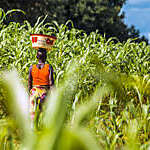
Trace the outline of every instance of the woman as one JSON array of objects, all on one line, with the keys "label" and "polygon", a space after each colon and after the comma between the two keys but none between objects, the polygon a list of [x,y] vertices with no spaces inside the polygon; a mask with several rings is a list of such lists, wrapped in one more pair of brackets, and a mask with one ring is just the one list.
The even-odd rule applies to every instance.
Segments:
[{"label": "woman", "polygon": [[42,104],[45,100],[46,96],[48,92],[52,87],[54,84],[53,73],[53,69],[51,65],[47,64],[45,64],[47,55],[47,53],[46,49],[42,48],[39,48],[37,52],[37,54],[38,64],[31,65],[29,69],[29,83],[30,101],[30,106],[31,120],[33,124],[34,120],[38,120],[35,118],[35,114],[36,112],[38,106],[41,113],[42,105]]}]

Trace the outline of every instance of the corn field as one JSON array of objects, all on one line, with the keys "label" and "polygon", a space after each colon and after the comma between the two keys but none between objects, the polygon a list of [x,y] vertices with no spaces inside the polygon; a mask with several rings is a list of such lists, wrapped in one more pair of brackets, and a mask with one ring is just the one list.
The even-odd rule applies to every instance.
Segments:
[{"label": "corn field", "polygon": [[[13,11],[22,11],[20,10],[12,10],[5,12],[0,8],[0,87],[0,150],[91,150],[142,150],[150,150],[150,73],[150,46],[143,42],[135,44],[134,39],[130,39],[126,42],[122,43],[113,37],[108,40],[105,39],[105,36],[98,34],[96,30],[88,35],[82,30],[75,29],[71,20],[69,20],[64,24],[59,25],[56,21],[45,23],[45,18],[39,17],[35,25],[31,26],[27,20],[22,24],[11,22],[7,25],[4,22]],[[55,74],[55,88],[48,97],[48,101],[44,111],[37,124],[38,128],[34,131],[30,128],[29,114],[28,109],[29,96],[27,84],[28,84],[28,74],[30,65],[36,63],[36,51],[32,47],[30,39],[30,34],[41,33],[49,35],[55,35],[57,38],[56,42],[51,51],[48,52],[47,62],[53,66]]]}]

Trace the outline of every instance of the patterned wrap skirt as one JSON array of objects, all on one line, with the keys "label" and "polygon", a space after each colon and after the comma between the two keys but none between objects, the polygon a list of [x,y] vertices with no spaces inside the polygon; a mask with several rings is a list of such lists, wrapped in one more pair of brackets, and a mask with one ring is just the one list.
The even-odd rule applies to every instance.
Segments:
[{"label": "patterned wrap skirt", "polygon": [[31,120],[33,120],[35,115],[35,112],[38,110],[42,111],[42,106],[45,101],[46,95],[47,97],[48,88],[46,87],[39,87],[41,86],[37,87],[39,86],[35,87],[37,86],[33,87],[30,91],[30,110]]}]

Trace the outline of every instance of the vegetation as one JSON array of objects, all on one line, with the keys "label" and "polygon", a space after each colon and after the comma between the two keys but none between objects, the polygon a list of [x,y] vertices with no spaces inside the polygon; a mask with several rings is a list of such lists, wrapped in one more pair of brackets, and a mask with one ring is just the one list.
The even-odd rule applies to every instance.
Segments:
[{"label": "vegetation", "polygon": [[[107,40],[100,34],[96,32],[92,32],[88,35],[82,30],[76,29],[71,21],[59,25],[57,22],[45,23],[43,19],[39,18],[33,27],[25,20],[23,25],[12,21],[7,26],[4,22],[7,16],[14,11],[20,10],[13,10],[6,13],[1,8],[0,17],[0,43],[0,67],[1,71],[0,90],[0,113],[1,117],[0,124],[0,149],[8,150],[29,149],[39,150],[43,149],[48,150],[57,149],[66,150],[79,149],[83,150],[112,149],[131,149],[144,150],[150,148],[150,115],[149,110],[150,106],[149,102],[150,98],[150,78],[149,74],[150,60],[150,48],[144,41],[138,44],[131,39],[124,43],[119,42],[116,38],[110,38]],[[31,64],[36,63],[35,50],[31,47],[30,36],[33,33],[40,33],[57,36],[57,40],[54,47],[48,54],[48,61],[54,67],[55,75],[55,82],[56,88],[49,97],[47,106],[37,125],[38,129],[33,132],[30,128],[30,123],[28,117],[28,98],[27,87],[28,71]],[[16,71],[12,71],[15,67],[19,75],[16,75]],[[67,27],[69,23],[71,26]]]},{"label": "vegetation", "polygon": [[[104,35],[107,39],[111,37],[117,37],[121,42],[126,41],[130,38],[136,39],[136,42],[146,41],[148,45],[148,40],[144,36],[140,37],[140,32],[134,26],[130,27],[129,27],[124,23],[125,13],[121,11],[126,2],[129,2],[126,0],[86,0],[61,0],[63,1],[57,0],[32,0],[28,1],[22,0],[1,0],[1,7],[6,11],[13,9],[19,9],[23,10],[27,13],[26,14],[18,13],[13,12],[13,15],[8,15],[8,19],[4,22],[8,24],[10,21],[23,23],[24,20],[28,20],[31,24],[33,27],[36,22],[39,16],[48,16],[46,20],[46,22],[51,22],[55,20],[59,24],[65,24],[67,20],[72,20],[74,27],[80,30],[84,30],[88,35],[92,32],[99,31],[97,32]],[[70,26],[69,23],[68,26]]]}]

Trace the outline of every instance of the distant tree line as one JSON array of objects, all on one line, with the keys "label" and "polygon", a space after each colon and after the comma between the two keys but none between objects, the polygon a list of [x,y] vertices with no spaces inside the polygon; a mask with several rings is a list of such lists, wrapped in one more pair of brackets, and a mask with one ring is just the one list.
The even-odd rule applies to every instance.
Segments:
[{"label": "distant tree line", "polygon": [[144,36],[140,37],[140,31],[133,26],[129,27],[124,23],[125,12],[121,12],[121,10],[123,6],[126,2],[128,0],[1,0],[0,3],[0,7],[4,9],[6,11],[12,9],[20,9],[26,12],[26,14],[18,13],[13,15],[8,18],[6,23],[9,23],[11,21],[23,22],[23,20],[28,20],[33,26],[37,20],[38,16],[44,16],[48,15],[46,21],[50,22],[50,21],[54,20],[58,22],[59,24],[63,24],[68,20],[72,20],[74,24],[75,28],[82,29],[88,33],[98,30],[99,33],[104,34],[106,38],[113,37],[117,37],[121,42],[125,41],[129,38],[133,38],[133,39],[137,38],[136,42],[146,41],[147,44],[149,42],[148,41]]}]

